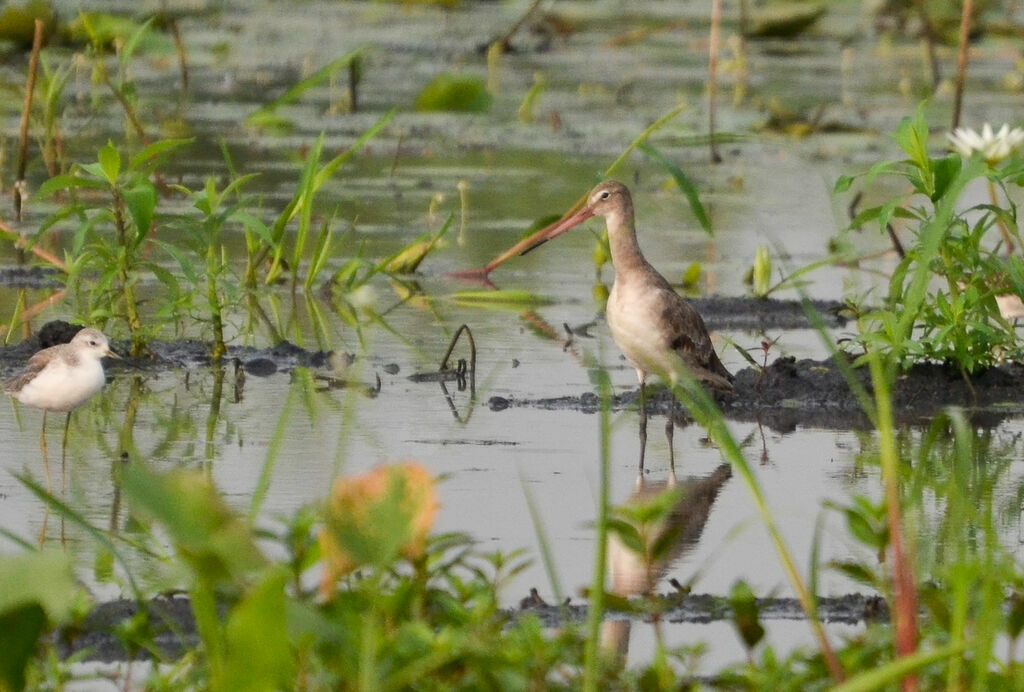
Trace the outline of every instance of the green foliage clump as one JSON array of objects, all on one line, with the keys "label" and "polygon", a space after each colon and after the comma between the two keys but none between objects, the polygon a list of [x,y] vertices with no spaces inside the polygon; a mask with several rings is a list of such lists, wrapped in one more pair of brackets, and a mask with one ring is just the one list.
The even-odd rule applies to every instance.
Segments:
[{"label": "green foliage clump", "polygon": [[[907,226],[914,236],[890,279],[888,291],[880,308],[859,315],[860,343],[865,349],[887,353],[902,369],[923,361],[945,362],[968,374],[984,370],[1005,359],[1020,359],[1024,354],[1012,323],[1000,313],[997,296],[1024,293],[1019,259],[1003,256],[1015,244],[1020,245],[1016,205],[1007,188],[1024,184],[1024,159],[1014,153],[1002,160],[987,160],[983,151],[967,157],[957,152],[932,157],[928,151],[929,129],[921,108],[914,117],[903,120],[894,138],[907,155],[905,160],[879,162],[862,177],[867,184],[880,175],[897,175],[909,184],[910,193],[859,213],[850,225],[856,227],[875,221],[884,233],[896,219]],[[969,186],[976,181],[987,182],[993,202],[963,207],[962,200]],[[837,182],[837,191],[847,191],[855,177],[844,176]],[[993,240],[994,230],[1002,232],[1002,239]],[[1006,202],[997,205],[997,190]]]}]

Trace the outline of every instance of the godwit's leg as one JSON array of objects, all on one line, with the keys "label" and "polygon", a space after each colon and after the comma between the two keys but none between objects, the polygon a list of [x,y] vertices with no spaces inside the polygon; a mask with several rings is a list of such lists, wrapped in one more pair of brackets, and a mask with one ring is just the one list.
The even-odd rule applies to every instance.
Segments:
[{"label": "godwit's leg", "polygon": [[645,451],[647,439],[647,423],[646,398],[645,377],[643,373],[638,370],[638,376],[640,383],[639,412],[639,428],[640,448],[638,472],[642,478],[644,471],[644,465]]},{"label": "godwit's leg", "polygon": [[668,442],[670,455],[670,467],[673,473],[675,468],[674,451],[674,417],[677,406],[677,401],[674,394],[670,391],[671,395],[669,405],[665,430]]}]

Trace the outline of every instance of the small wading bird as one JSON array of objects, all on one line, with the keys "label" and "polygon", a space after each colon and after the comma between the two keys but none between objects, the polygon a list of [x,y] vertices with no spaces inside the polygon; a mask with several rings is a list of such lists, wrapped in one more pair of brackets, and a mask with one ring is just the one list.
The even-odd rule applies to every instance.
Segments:
[{"label": "small wading bird", "polygon": [[30,358],[22,372],[3,383],[4,392],[27,406],[43,410],[42,428],[40,442],[47,468],[47,480],[49,485],[49,471],[46,456],[46,417],[48,412],[67,412],[62,447],[62,461],[66,448],[71,412],[86,402],[102,389],[105,383],[105,377],[102,361],[104,357],[121,358],[111,350],[106,336],[94,328],[84,328],[77,332],[70,343],[56,345],[39,351]]},{"label": "small wading bird", "polygon": [[[586,204],[577,212],[543,233],[524,253],[595,216],[603,216],[606,222],[615,278],[607,303],[606,317],[613,339],[623,354],[636,370],[640,385],[640,454],[639,469],[642,474],[646,441],[645,385],[648,374],[658,375],[674,386],[683,371],[718,390],[732,391],[732,376],[720,361],[700,315],[643,256],[637,241],[632,200],[628,187],[616,181],[601,182],[589,195]],[[670,410],[666,430],[672,455],[673,414]]]}]

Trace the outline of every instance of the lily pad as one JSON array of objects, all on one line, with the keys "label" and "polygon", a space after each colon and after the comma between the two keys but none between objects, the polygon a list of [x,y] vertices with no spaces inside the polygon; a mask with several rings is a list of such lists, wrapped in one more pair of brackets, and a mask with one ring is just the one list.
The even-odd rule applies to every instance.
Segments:
[{"label": "lily pad", "polygon": [[481,112],[487,111],[491,104],[492,98],[483,79],[477,76],[451,73],[442,73],[429,82],[420,92],[416,98],[414,105],[416,111]]},{"label": "lily pad", "polygon": [[56,25],[56,15],[50,3],[45,0],[28,0],[22,3],[7,3],[0,12],[0,40],[9,41],[21,47],[28,48],[32,46],[34,35],[34,24],[37,19],[42,20],[44,24],[44,37],[52,34]]},{"label": "lily pad", "polygon": [[759,10],[751,17],[751,21],[747,35],[755,37],[775,38],[796,36],[810,27],[824,14],[826,8],[824,4],[816,2],[782,2],[770,4]]}]

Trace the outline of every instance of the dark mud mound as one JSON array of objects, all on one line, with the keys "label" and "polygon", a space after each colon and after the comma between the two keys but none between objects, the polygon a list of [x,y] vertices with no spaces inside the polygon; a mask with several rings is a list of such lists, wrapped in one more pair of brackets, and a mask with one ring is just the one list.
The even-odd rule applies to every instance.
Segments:
[{"label": "dark mud mound", "polygon": [[[145,649],[130,650],[124,646],[124,637],[118,633],[130,621],[142,613],[146,613],[152,642],[162,660],[174,660],[199,644],[190,601],[185,596],[156,597],[146,602],[119,600],[98,604],[77,626],[60,629],[54,634],[56,649],[62,658],[85,654],[87,660],[108,662],[149,659],[153,655]],[[670,623],[708,623],[732,618],[733,612],[727,598],[703,594],[666,594],[653,597],[668,605],[663,618]],[[888,620],[889,610],[886,601],[878,595],[849,594],[835,597],[818,597],[819,616],[823,621],[853,624]],[[534,592],[523,600],[518,609],[507,611],[512,618],[528,614],[535,616],[547,627],[563,627],[567,620],[582,622],[587,618],[587,606],[583,604],[552,605],[545,602]],[[757,603],[762,620],[804,620],[804,614],[798,600],[791,598],[758,598]],[[607,610],[605,620],[641,620],[639,616]]]},{"label": "dark mud mound", "polygon": [[[283,340],[273,347],[265,348],[229,345],[222,362],[233,363],[255,376],[268,376],[277,372],[288,372],[298,367],[317,368],[331,368],[343,358],[346,363],[351,362],[351,356],[325,351],[310,351]],[[128,358],[128,342],[112,342],[112,347],[124,360],[107,362],[108,370],[113,373],[123,370],[183,368],[190,369],[210,366],[213,362],[210,344],[195,340],[164,341],[158,340],[148,343],[146,355]],[[61,321],[52,321],[47,323],[36,333],[14,346],[0,348],[0,373],[6,376],[20,369],[32,354],[41,349],[69,341],[82,327]]]},{"label": "dark mud mound", "polygon": [[[786,358],[778,359],[762,371],[749,368],[736,373],[733,394],[715,393],[719,406],[726,417],[737,420],[756,421],[785,433],[799,425],[840,429],[859,429],[872,427],[859,398],[835,361]],[[968,409],[975,424],[985,426],[995,425],[1005,418],[1024,415],[1024,365],[1008,363],[966,379],[955,369],[939,364],[920,364],[898,378],[893,391],[893,403],[898,423],[909,424],[926,422],[947,407],[956,406]],[[586,392],[578,395],[541,399],[514,399],[493,396],[488,402],[491,409],[498,411],[514,406],[526,406],[549,409],[570,409],[593,414],[600,410],[601,402],[596,392]],[[650,393],[646,408],[651,414],[666,414],[670,409],[671,395],[665,390]],[[865,367],[853,371],[854,384],[870,399],[873,395],[869,372]],[[639,390],[612,397],[611,408],[618,410],[636,405]]]}]

